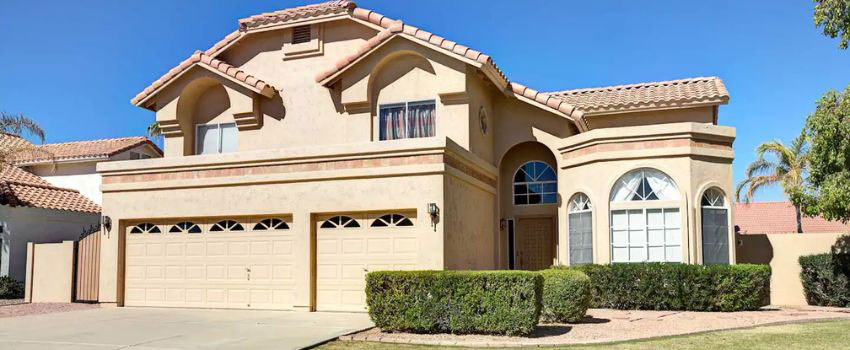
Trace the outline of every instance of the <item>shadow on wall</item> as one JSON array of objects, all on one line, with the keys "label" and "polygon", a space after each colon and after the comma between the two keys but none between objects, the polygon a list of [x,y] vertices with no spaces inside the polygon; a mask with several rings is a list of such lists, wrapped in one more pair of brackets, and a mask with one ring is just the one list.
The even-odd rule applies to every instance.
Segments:
[{"label": "shadow on wall", "polygon": [[838,238],[835,243],[831,248],[832,258],[835,265],[845,276],[850,276],[850,234],[844,235]]},{"label": "shadow on wall", "polygon": [[752,234],[742,235],[738,234],[736,241],[741,242],[736,245],[736,254],[738,263],[757,264],[770,264],[774,256],[774,252],[772,244],[766,234]]}]

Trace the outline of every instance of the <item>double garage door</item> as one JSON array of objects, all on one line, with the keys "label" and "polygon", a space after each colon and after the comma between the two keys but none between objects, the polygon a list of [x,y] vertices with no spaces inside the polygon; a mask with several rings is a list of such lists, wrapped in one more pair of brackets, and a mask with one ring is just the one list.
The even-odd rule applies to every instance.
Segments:
[{"label": "double garage door", "polygon": [[[125,306],[228,308],[292,309],[294,301],[295,236],[290,216],[273,217],[207,219],[203,220],[142,221],[126,227],[125,274]],[[387,213],[383,214],[350,214],[321,217],[314,222],[316,235],[315,266],[316,309],[322,311],[365,311],[364,279],[366,271],[400,269],[413,269],[417,267],[418,241],[416,217],[410,213]],[[297,265],[305,267],[310,264],[305,261]],[[304,258],[309,254],[296,254]]]}]

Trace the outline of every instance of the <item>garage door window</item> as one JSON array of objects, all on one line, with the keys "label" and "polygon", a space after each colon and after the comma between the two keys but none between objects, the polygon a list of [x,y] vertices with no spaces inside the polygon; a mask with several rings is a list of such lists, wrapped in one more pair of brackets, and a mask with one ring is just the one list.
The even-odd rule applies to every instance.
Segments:
[{"label": "garage door window", "polygon": [[174,225],[169,229],[169,233],[201,233],[202,231],[200,227],[196,224],[192,222],[180,222]]},{"label": "garage door window", "polygon": [[357,228],[361,226],[355,219],[348,216],[335,216],[328,219],[322,223],[321,228]]},{"label": "garage door window", "polygon": [[252,229],[256,231],[269,230],[288,230],[289,226],[286,222],[280,219],[276,218],[268,218],[259,221]]},{"label": "garage door window", "polygon": [[150,233],[155,234],[162,233],[159,227],[150,223],[142,223],[132,227],[130,231],[131,234],[137,234]]},{"label": "garage door window", "polygon": [[232,220],[222,220],[213,225],[210,230],[212,232],[221,232],[240,231],[244,231],[244,227],[236,221]]},{"label": "garage door window", "polygon": [[387,214],[379,217],[372,222],[371,227],[409,227],[414,225],[411,220],[405,216],[400,214]]}]

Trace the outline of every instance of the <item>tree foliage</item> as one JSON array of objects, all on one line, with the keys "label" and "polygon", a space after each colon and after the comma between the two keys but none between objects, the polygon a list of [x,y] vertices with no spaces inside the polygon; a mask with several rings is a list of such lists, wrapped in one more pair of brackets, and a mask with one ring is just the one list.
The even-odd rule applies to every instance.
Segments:
[{"label": "tree foliage", "polygon": [[807,215],[820,215],[830,220],[850,221],[850,86],[841,93],[831,91],[824,95],[818,103],[815,113],[808,117],[805,131],[811,144],[809,155],[810,163],[809,184],[806,193],[799,195],[805,203],[804,208]]},{"label": "tree foliage", "polygon": [[823,35],[833,38],[840,37],[839,47],[846,50],[850,41],[850,0],[813,0],[815,4],[814,15],[814,20],[815,24],[818,28],[823,27]]},{"label": "tree foliage", "polygon": [[[46,132],[33,120],[21,114],[16,115],[4,113],[0,113],[0,134],[8,135],[12,137],[20,137],[27,133],[37,138],[43,143]],[[27,153],[34,154],[47,159],[53,159],[53,154],[40,148],[34,146],[22,140],[19,142],[6,142],[0,143],[0,168],[13,164],[16,156]]]}]

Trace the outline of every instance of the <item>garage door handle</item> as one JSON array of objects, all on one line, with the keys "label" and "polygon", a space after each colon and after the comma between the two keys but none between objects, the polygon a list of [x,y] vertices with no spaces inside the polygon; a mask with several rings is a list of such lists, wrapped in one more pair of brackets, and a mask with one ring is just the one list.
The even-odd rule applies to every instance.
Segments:
[{"label": "garage door handle", "polygon": [[250,275],[251,271],[250,268],[246,268],[247,278],[248,281],[250,281]]}]

